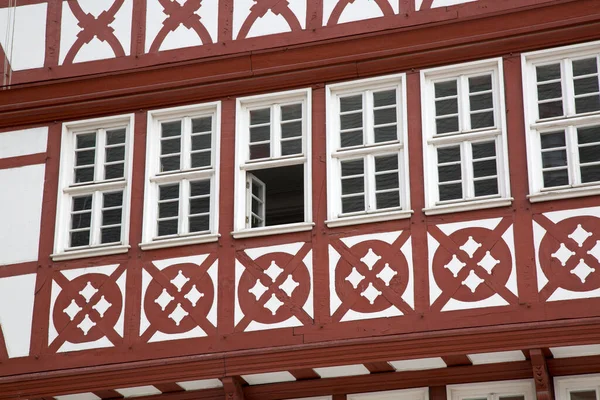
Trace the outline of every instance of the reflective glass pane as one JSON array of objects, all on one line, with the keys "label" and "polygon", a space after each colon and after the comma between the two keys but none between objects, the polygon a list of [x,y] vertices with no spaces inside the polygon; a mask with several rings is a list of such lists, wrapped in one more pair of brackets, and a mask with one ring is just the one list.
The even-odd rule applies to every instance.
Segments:
[{"label": "reflective glass pane", "polygon": [[120,224],[122,219],[122,210],[121,208],[118,208],[114,209],[104,210],[102,213],[102,226]]},{"label": "reflective glass pane", "polygon": [[281,144],[281,150],[282,156],[292,155],[297,154],[301,154],[302,152],[302,141],[303,140],[299,139],[297,140],[293,140],[283,141]]},{"label": "reflective glass pane", "polygon": [[210,216],[208,215],[201,215],[203,216],[198,216],[190,217],[189,220],[189,228],[190,232],[195,232],[208,231],[210,228]]},{"label": "reflective glass pane", "polygon": [[83,212],[85,213],[74,214],[72,215],[71,224],[71,229],[89,228],[91,224],[91,212]]},{"label": "reflective glass pane", "polygon": [[250,130],[250,142],[252,143],[256,142],[269,141],[270,139],[270,127],[268,124],[267,126],[251,127]]},{"label": "reflective glass pane", "polygon": [[179,213],[178,212],[178,201],[171,201],[167,202],[159,203],[159,217],[160,219],[172,217],[177,217]]},{"label": "reflective glass pane", "polygon": [[438,166],[438,178],[440,182],[443,182],[460,180],[462,175],[461,168],[461,164],[453,164],[455,165]]},{"label": "reflective glass pane", "polygon": [[85,150],[83,151],[77,151],[76,154],[75,166],[93,165],[95,161],[95,150]]},{"label": "reflective glass pane", "polygon": [[568,171],[565,169],[560,170],[544,171],[543,174],[544,187],[551,187],[567,185],[569,184],[568,175]]},{"label": "reflective glass pane", "polygon": [[374,106],[378,107],[396,104],[396,89],[391,89],[393,90],[389,90],[378,92],[373,92]]},{"label": "reflective glass pane", "polygon": [[211,139],[211,134],[202,134],[200,135],[195,135],[191,137],[192,151],[204,149],[210,149],[212,144]]},{"label": "reflective glass pane", "polygon": [[438,163],[456,162],[461,160],[460,147],[458,146],[448,147],[438,148],[437,151],[438,159]]},{"label": "reflective glass pane", "polygon": [[579,60],[572,61],[573,73],[574,76],[578,76],[592,74],[598,73],[596,57]]},{"label": "reflective glass pane", "polygon": [[163,236],[177,234],[178,232],[178,221],[177,219],[174,219],[170,220],[158,221],[158,236]]},{"label": "reflective glass pane", "polygon": [[491,75],[482,75],[484,76],[471,77],[468,79],[469,83],[469,92],[471,93],[485,91],[492,90],[492,79]]},{"label": "reflective glass pane", "polygon": [[176,136],[180,136],[181,134],[181,127],[182,121],[172,121],[174,122],[169,122],[161,123],[161,134],[162,138],[164,138]]},{"label": "reflective glass pane", "polygon": [[283,121],[289,120],[300,119],[302,118],[302,104],[295,104],[291,105],[281,106],[281,116]]},{"label": "reflective glass pane", "polygon": [[250,148],[250,159],[255,159],[266,158],[270,157],[270,144],[268,143],[262,143],[264,144],[251,145]]},{"label": "reflective glass pane", "polygon": [[399,187],[399,177],[397,172],[392,173],[380,174],[375,176],[376,184],[376,190],[379,191],[379,190],[394,189]]},{"label": "reflective glass pane", "polygon": [[376,196],[376,205],[377,209],[382,209],[394,207],[400,207],[400,199],[398,191],[389,191],[391,192],[377,193]]},{"label": "reflective glass pane", "polygon": [[94,180],[94,168],[93,166],[91,167],[83,168],[79,168],[75,170],[75,183],[90,182]]},{"label": "reflective glass pane", "polygon": [[575,106],[577,114],[597,111],[600,110],[600,95],[593,95],[591,96],[583,97],[575,99]]},{"label": "reflective glass pane", "polygon": [[90,230],[86,230],[84,231],[71,232],[70,237],[70,247],[76,247],[85,246],[89,245],[90,235]]},{"label": "reflective glass pane", "polygon": [[541,135],[541,148],[543,149],[559,147],[563,147],[566,145],[565,140],[565,135],[563,130],[559,132],[545,133]]},{"label": "reflective glass pane", "polygon": [[191,156],[191,168],[195,168],[206,167],[211,165],[211,152],[209,151],[203,151],[201,152],[193,153]]},{"label": "reflective glass pane", "polygon": [[101,230],[101,242],[102,244],[111,243],[116,243],[121,241],[121,228],[122,227],[118,226],[117,227],[103,228]]},{"label": "reflective glass pane", "polygon": [[594,390],[586,390],[582,391],[573,391],[569,393],[570,396],[570,400],[597,400],[596,391]]},{"label": "reflective glass pane", "polygon": [[363,122],[362,121],[362,113],[354,113],[350,114],[345,114],[340,116],[340,124],[341,130],[344,130],[362,127]]},{"label": "reflective glass pane", "polygon": [[598,76],[591,76],[593,77],[588,77],[574,80],[574,87],[575,95],[579,95],[591,93],[598,93],[599,89]]},{"label": "reflective glass pane", "polygon": [[282,138],[287,138],[301,136],[302,134],[302,121],[295,121],[293,122],[285,123],[281,125],[281,130]]},{"label": "reflective glass pane", "polygon": [[554,64],[536,67],[537,82],[541,82],[550,80],[561,79],[561,74],[560,63]]},{"label": "reflective glass pane", "polygon": [[269,107],[264,109],[254,110],[250,111],[250,125],[254,125],[270,123],[270,115],[271,111]]},{"label": "reflective glass pane", "polygon": [[461,183],[456,183],[450,184],[439,185],[439,197],[440,201],[444,201],[458,199],[462,199],[462,187]]},{"label": "reflective glass pane", "polygon": [[210,180],[202,180],[198,181],[194,181],[190,182],[190,189],[191,195],[192,197],[202,195],[206,195],[210,193]]},{"label": "reflective glass pane", "polygon": [[179,198],[179,184],[174,184],[170,185],[163,185],[159,187],[159,200],[166,200],[170,199]]},{"label": "reflective glass pane", "polygon": [[364,163],[362,159],[358,159],[360,160],[344,161],[341,164],[342,177],[343,176],[362,175],[364,172]]},{"label": "reflective glass pane", "polygon": [[342,198],[342,213],[347,213],[364,211],[365,207],[364,196],[360,195],[361,196],[354,196],[350,197]]},{"label": "reflective glass pane", "polygon": [[594,146],[579,147],[579,159],[580,163],[588,163],[600,161],[600,145],[592,145]]},{"label": "reflective glass pane", "polygon": [[212,130],[212,117],[208,116],[209,117],[196,118],[192,119],[192,133],[207,132],[213,131]]},{"label": "reflective glass pane", "polygon": [[474,95],[470,96],[470,107],[471,111],[473,111],[493,108],[493,98],[492,93],[486,93],[484,94]]},{"label": "reflective glass pane", "polygon": [[600,181],[600,165],[595,165],[591,166],[587,166],[581,167],[581,179],[583,183],[594,182]]},{"label": "reflective glass pane", "polygon": [[91,148],[95,147],[96,143],[96,133],[94,132],[92,133],[80,134],[76,135],[77,149],[90,148]]},{"label": "reflective glass pane", "polygon": [[474,181],[475,197],[478,197],[498,194],[498,190],[497,179],[496,178],[492,179],[489,179]]},{"label": "reflective glass pane", "polygon": [[391,126],[381,127],[374,127],[374,138],[376,143],[398,140],[398,134],[396,124]]},{"label": "reflective glass pane", "polygon": [[477,161],[473,162],[473,167],[474,177],[477,178],[487,176],[492,176],[497,174],[496,159],[489,159],[491,160]]},{"label": "reflective glass pane", "polygon": [[439,98],[444,97],[453,96],[457,95],[457,83],[456,79],[451,81],[441,82],[436,82],[434,85],[435,94],[435,98]]},{"label": "reflective glass pane", "polygon": [[477,129],[489,127],[494,127],[494,114],[492,110],[488,112],[484,112],[475,114],[471,114],[471,129]]},{"label": "reflective glass pane", "polygon": [[566,150],[562,150],[548,151],[542,153],[542,167],[547,168],[558,167],[567,165],[567,157]]},{"label": "reflective glass pane", "polygon": [[395,154],[391,155],[375,157],[375,168],[376,172],[396,170],[398,169],[398,156]]},{"label": "reflective glass pane", "polygon": [[362,95],[356,95],[352,96],[340,97],[340,111],[343,112],[362,109]]},{"label": "reflective glass pane", "polygon": [[190,215],[191,215],[210,212],[210,198],[208,197],[200,197],[202,198],[190,199],[190,211],[189,209]]},{"label": "reflective glass pane", "polygon": [[545,103],[538,104],[539,116],[540,119],[555,117],[563,115],[563,108],[562,101],[561,100],[557,101],[553,101]]},{"label": "reflective glass pane", "polygon": [[161,172],[179,170],[180,166],[180,155],[175,155],[173,156],[161,157],[160,162],[161,160]]},{"label": "reflective glass pane", "polygon": [[111,179],[122,178],[124,175],[124,163],[117,163],[119,164],[115,164],[107,165],[105,167],[105,179]]},{"label": "reflective glass pane", "polygon": [[125,159],[125,147],[123,146],[118,146],[116,147],[107,148],[106,151],[106,162],[108,162],[121,161]]},{"label": "reflective glass pane", "polygon": [[578,142],[580,145],[583,144],[600,142],[600,126],[594,126],[590,127],[577,128]]},{"label": "reflective glass pane", "polygon": [[559,81],[557,82],[553,82],[545,84],[541,84],[537,86],[538,100],[558,99],[562,97],[562,89],[561,82]]},{"label": "reflective glass pane", "polygon": [[476,159],[489,157],[493,157],[496,155],[495,148],[495,142],[491,142],[475,143],[472,144],[472,150],[473,158]]},{"label": "reflective glass pane", "polygon": [[439,116],[458,113],[458,102],[456,98],[452,99],[439,100],[435,101],[436,116]]},{"label": "reflective glass pane", "polygon": [[457,132],[459,129],[458,116],[454,116],[456,117],[452,117],[442,118],[436,119],[436,130],[437,134],[440,134],[452,132]]},{"label": "reflective glass pane", "polygon": [[355,178],[350,178],[342,179],[341,184],[342,182],[342,195],[357,193],[364,193],[364,177],[357,177]]},{"label": "reflective glass pane", "polygon": [[122,204],[123,196],[123,192],[115,192],[111,193],[104,193],[103,196],[103,205],[105,208],[110,207],[121,206]]},{"label": "reflective glass pane", "polygon": [[362,129],[357,131],[343,132],[341,134],[341,147],[348,147],[362,145],[363,143],[363,133]]},{"label": "reflective glass pane", "polygon": [[87,196],[82,196],[74,197],[73,200],[73,211],[91,210],[92,206],[92,195],[85,195]]},{"label": "reflective glass pane", "polygon": [[377,125],[387,124],[396,122],[396,108],[388,108],[384,109],[374,110],[374,124]]},{"label": "reflective glass pane", "polygon": [[126,133],[126,129],[122,128],[122,129],[111,130],[107,131],[107,145],[121,144],[126,142],[125,141]]},{"label": "reflective glass pane", "polygon": [[175,138],[161,140],[161,155],[166,155],[175,153],[179,153],[181,148],[181,140],[180,136]]}]

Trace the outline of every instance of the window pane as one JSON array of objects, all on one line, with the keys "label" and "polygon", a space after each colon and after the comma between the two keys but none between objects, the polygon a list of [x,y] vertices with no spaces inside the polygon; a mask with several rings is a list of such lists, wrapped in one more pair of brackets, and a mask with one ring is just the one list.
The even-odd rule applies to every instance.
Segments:
[{"label": "window pane", "polygon": [[477,129],[489,127],[494,127],[494,114],[492,110],[488,112],[484,112],[475,114],[471,114],[471,129]]},{"label": "window pane", "polygon": [[444,163],[460,161],[461,160],[460,147],[458,146],[453,146],[451,147],[437,148],[438,159],[438,163]]},{"label": "window pane", "polygon": [[374,110],[374,124],[379,125],[391,123],[396,123],[396,108],[388,108],[386,109]]},{"label": "window pane", "polygon": [[190,217],[189,220],[189,226],[190,232],[197,232],[206,231],[210,230],[210,219],[209,215],[204,215],[202,216],[198,216]]},{"label": "window pane", "polygon": [[579,60],[576,60],[572,62],[573,70],[573,75],[576,76],[586,75],[590,74],[594,74],[598,72],[596,57]]},{"label": "window pane", "polygon": [[207,132],[211,132],[212,130],[212,117],[208,117],[196,118],[192,119],[192,133]]},{"label": "window pane", "polygon": [[123,161],[125,158],[125,147],[123,146],[116,146],[118,147],[114,147],[108,148],[106,150],[106,162]]},{"label": "window pane", "polygon": [[159,199],[162,200],[166,200],[170,199],[179,198],[179,184],[177,183],[178,184],[168,185],[164,185],[159,187]]},{"label": "window pane", "polygon": [[250,130],[250,142],[252,143],[256,142],[269,141],[270,139],[270,127],[268,124],[267,126],[251,127]]},{"label": "window pane", "polygon": [[300,119],[302,118],[302,104],[295,104],[291,105],[281,106],[281,117],[283,121],[289,120]]},{"label": "window pane", "polygon": [[452,132],[457,132],[459,129],[458,116],[454,116],[456,117],[440,118],[436,120],[436,134],[440,134]]},{"label": "window pane", "polygon": [[91,212],[83,212],[85,213],[74,214],[72,215],[71,228],[72,229],[89,228],[91,224]]},{"label": "window pane", "polygon": [[355,96],[340,97],[340,111],[343,112],[362,109],[362,95],[353,95]]},{"label": "window pane", "polygon": [[581,179],[583,183],[594,182],[600,181],[600,165],[595,165],[591,166],[587,166],[581,167]]},{"label": "window pane", "polygon": [[94,148],[96,144],[96,133],[94,132],[92,133],[80,134],[76,135],[76,141],[77,143],[76,147],[77,149],[90,148]]},{"label": "window pane", "polygon": [[562,97],[562,89],[561,82],[560,81],[556,82],[553,82],[545,84],[539,84],[537,88],[538,100],[559,99]]},{"label": "window pane", "polygon": [[163,218],[176,217],[178,216],[178,199],[177,201],[163,202],[159,203],[159,218]]},{"label": "window pane", "polygon": [[550,64],[552,65],[540,66],[536,67],[537,78],[537,82],[541,82],[550,80],[561,79],[560,63]]},{"label": "window pane", "polygon": [[73,211],[91,210],[92,206],[92,195],[88,195],[86,196],[73,197]]},{"label": "window pane", "polygon": [[576,391],[570,392],[570,399],[573,400],[595,400],[597,399],[595,390],[587,390],[583,391]]},{"label": "window pane", "polygon": [[397,126],[393,125],[394,126],[378,127],[374,127],[374,134],[375,142],[377,143],[396,140],[398,139]]},{"label": "window pane", "polygon": [[541,145],[542,149],[561,147],[565,146],[565,135],[563,130],[559,132],[545,133],[541,135]]},{"label": "window pane", "polygon": [[121,228],[119,225],[118,227],[102,228],[101,231],[101,244],[121,242]]},{"label": "window pane", "polygon": [[496,178],[492,179],[488,179],[476,181],[474,181],[475,197],[478,197],[498,194],[498,190],[497,179]]},{"label": "window pane", "polygon": [[393,90],[389,90],[378,92],[373,92],[374,106],[377,107],[392,105],[396,105],[396,91],[394,88]]},{"label": "window pane", "polygon": [[94,180],[94,168],[93,166],[91,167],[83,168],[79,168],[75,170],[75,183],[90,182]]},{"label": "window pane", "polygon": [[397,191],[390,191],[392,192],[376,193],[376,205],[377,209],[382,209],[394,207],[399,207],[400,203],[399,192]]},{"label": "window pane", "polygon": [[77,151],[76,154],[75,166],[93,165],[95,161],[95,150],[85,150],[83,151]]},{"label": "window pane", "polygon": [[473,162],[473,166],[474,178],[478,178],[486,176],[495,176],[497,173],[496,163],[496,159],[492,159],[488,160],[482,161],[477,161]]},{"label": "window pane", "polygon": [[200,135],[195,135],[191,137],[192,147],[192,151],[204,149],[210,149],[211,147],[211,134],[202,134]]},{"label": "window pane", "polygon": [[444,100],[439,100],[435,101],[436,112],[436,116],[439,116],[458,113],[458,103],[457,99],[446,99]]},{"label": "window pane", "polygon": [[495,157],[496,154],[495,149],[495,142],[491,141],[492,142],[474,143],[472,145],[472,150],[473,158],[476,159],[490,157]]},{"label": "window pane", "polygon": [[555,151],[548,151],[542,153],[542,167],[547,168],[558,167],[567,165],[567,157],[566,150],[557,150]]},{"label": "window pane", "polygon": [[380,156],[375,158],[375,168],[376,172],[396,170],[398,169],[398,156],[395,154],[391,155],[385,156]]},{"label": "window pane", "polygon": [[364,196],[357,196],[347,197],[342,199],[342,213],[347,213],[364,211],[365,209]]},{"label": "window pane", "polygon": [[198,214],[202,213],[206,213],[210,212],[210,198],[208,197],[200,197],[202,198],[190,199],[190,215]]},{"label": "window pane", "polygon": [[376,191],[382,190],[399,188],[399,177],[397,172],[392,172],[394,173],[379,174],[375,176],[376,184]]},{"label": "window pane", "polygon": [[600,110],[600,95],[593,95],[588,97],[576,98],[575,100],[576,114],[591,112],[595,111]]},{"label": "window pane", "polygon": [[491,75],[482,75],[484,76],[472,77],[468,78],[469,84],[469,92],[471,93],[485,91],[492,90],[492,82]]},{"label": "window pane", "polygon": [[287,138],[301,136],[302,134],[302,121],[294,121],[296,122],[285,123],[281,125],[282,134],[282,138]]},{"label": "window pane", "polygon": [[493,98],[492,93],[484,93],[486,94],[474,95],[470,96],[470,109],[473,111],[493,108]]},{"label": "window pane", "polygon": [[191,181],[190,184],[190,188],[191,196],[193,197],[201,195],[205,195],[210,194],[210,180],[202,180],[198,181]]},{"label": "window pane", "polygon": [[107,145],[123,144],[125,141],[126,129],[122,129],[111,130],[107,131]]},{"label": "window pane", "polygon": [[197,168],[209,166],[211,165],[211,152],[209,151],[203,151],[201,152],[193,153],[191,156],[191,168]]},{"label": "window pane", "polygon": [[591,126],[593,127],[577,128],[578,141],[579,145],[584,144],[600,142],[600,126]]},{"label": "window pane", "polygon": [[502,400],[525,400],[525,397],[522,395],[510,395],[508,396],[500,396],[499,399]]},{"label": "window pane", "polygon": [[284,156],[296,154],[301,154],[302,152],[302,141],[300,138],[299,140],[283,141],[281,145],[281,148],[282,156]]},{"label": "window pane", "polygon": [[161,172],[171,171],[178,170],[180,167],[180,158],[179,154],[174,156],[162,157],[161,160]]},{"label": "window pane", "polygon": [[561,170],[544,171],[543,173],[544,187],[552,187],[565,185],[569,184],[568,176],[568,172],[565,168]]},{"label": "window pane", "polygon": [[361,128],[362,126],[362,113],[354,113],[350,114],[345,114],[340,116],[340,119],[341,129],[344,130],[356,128]]},{"label": "window pane", "polygon": [[181,138],[179,137],[175,137],[177,138],[165,139],[161,140],[161,155],[166,155],[170,154],[179,153],[181,148]]},{"label": "window pane", "polygon": [[166,138],[176,136],[180,136],[181,134],[181,127],[182,121],[172,121],[174,122],[169,122],[161,123],[161,136],[162,138]]},{"label": "window pane", "polygon": [[341,162],[342,177],[343,176],[362,175],[364,172],[364,163],[362,159],[357,160],[347,161]]},{"label": "window pane", "polygon": [[596,162],[600,161],[600,145],[592,145],[594,146],[579,147],[579,160],[581,164],[587,163]]},{"label": "window pane", "polygon": [[114,209],[104,210],[102,213],[102,226],[111,225],[121,224],[122,218],[122,210],[121,208],[118,208]]},{"label": "window pane", "polygon": [[440,82],[434,83],[435,94],[435,98],[438,98],[452,96],[457,96],[457,80],[451,80],[453,81]]},{"label": "window pane", "polygon": [[341,147],[347,147],[361,145],[363,144],[363,133],[361,129],[357,131],[345,132],[341,133]]},{"label": "window pane", "polygon": [[574,80],[574,87],[575,95],[579,95],[593,93],[598,93],[599,89],[598,76],[591,76],[593,77],[588,77]]},{"label": "window pane", "polygon": [[76,247],[85,246],[89,245],[90,236],[90,232],[91,231],[87,230],[85,231],[71,232],[70,239],[70,247]]},{"label": "window pane", "polygon": [[358,193],[364,193],[364,177],[357,177],[355,178],[350,178],[342,179],[342,195]]},{"label": "window pane", "polygon": [[250,125],[254,125],[270,123],[270,112],[271,112],[270,108],[266,108],[264,109],[254,110],[250,111]]},{"label": "window pane", "polygon": [[158,226],[158,236],[163,236],[177,234],[178,232],[178,221],[177,219],[173,219],[171,220],[159,221]]},{"label": "window pane", "polygon": [[250,148],[250,159],[255,159],[266,158],[270,157],[270,144],[268,143],[262,143],[264,144],[251,145]]},{"label": "window pane", "polygon": [[462,199],[462,185],[459,181],[459,183],[439,185],[439,195],[440,201],[444,201],[458,199]]},{"label": "window pane", "polygon": [[124,175],[124,163],[121,163],[117,164],[105,165],[105,179],[111,179],[122,178]]},{"label": "window pane", "polygon": [[461,164],[453,164],[455,165],[438,166],[438,178],[440,182],[443,182],[460,180],[462,175],[461,170]]},{"label": "window pane", "polygon": [[110,207],[122,206],[123,194],[123,192],[115,192],[113,193],[104,193],[103,196],[104,206],[105,208]]},{"label": "window pane", "polygon": [[541,119],[554,117],[563,115],[563,110],[562,101],[554,101],[550,102],[544,103],[538,105],[539,113],[539,118]]}]

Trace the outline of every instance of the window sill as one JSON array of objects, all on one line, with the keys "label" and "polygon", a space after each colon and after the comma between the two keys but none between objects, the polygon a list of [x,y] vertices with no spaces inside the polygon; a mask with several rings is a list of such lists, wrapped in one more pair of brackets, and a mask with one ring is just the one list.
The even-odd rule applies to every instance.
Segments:
[{"label": "window sill", "polygon": [[442,205],[423,209],[423,212],[427,215],[435,215],[459,212],[471,211],[476,210],[492,208],[509,206],[512,204],[513,198],[493,198],[495,199],[478,200]]},{"label": "window sill", "polygon": [[231,232],[233,238],[238,239],[251,237],[255,237],[288,233],[306,231],[312,230],[315,224],[312,222],[303,222],[299,223],[265,227],[248,229]]},{"label": "window sill", "polygon": [[332,228],[358,224],[362,224],[402,219],[410,218],[413,214],[413,210],[400,210],[398,211],[390,211],[378,213],[374,213],[354,216],[342,217],[325,221],[328,228]]},{"label": "window sill", "polygon": [[161,239],[149,242],[140,243],[139,246],[141,250],[150,250],[157,249],[180,246],[198,244],[215,242],[219,240],[220,234],[204,234],[206,235],[192,236],[185,236],[173,238],[165,239]]},{"label": "window sill", "polygon": [[67,251],[60,253],[51,254],[50,256],[53,261],[60,261],[93,257],[109,255],[122,254],[129,252],[130,246],[128,245],[117,245],[113,246],[90,248],[75,250]]},{"label": "window sill", "polygon": [[595,185],[593,186],[581,187],[546,191],[528,195],[527,197],[531,203],[564,199],[589,196],[596,195],[600,195],[600,185]]}]

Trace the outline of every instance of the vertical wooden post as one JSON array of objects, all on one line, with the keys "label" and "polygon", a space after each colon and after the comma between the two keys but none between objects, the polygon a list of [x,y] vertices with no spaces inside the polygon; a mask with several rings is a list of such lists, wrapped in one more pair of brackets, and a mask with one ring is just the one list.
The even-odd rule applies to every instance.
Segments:
[{"label": "vertical wooden post", "polygon": [[537,400],[554,400],[552,389],[551,378],[549,374],[544,354],[541,349],[530,349],[530,355],[533,371],[533,375],[535,384]]},{"label": "vertical wooden post", "polygon": [[244,396],[243,392],[240,378],[236,376],[232,377],[227,377],[221,378],[225,392],[225,400],[244,400]]},{"label": "vertical wooden post", "polygon": [[429,387],[429,400],[447,400],[447,393],[446,386],[437,386],[433,387]]}]

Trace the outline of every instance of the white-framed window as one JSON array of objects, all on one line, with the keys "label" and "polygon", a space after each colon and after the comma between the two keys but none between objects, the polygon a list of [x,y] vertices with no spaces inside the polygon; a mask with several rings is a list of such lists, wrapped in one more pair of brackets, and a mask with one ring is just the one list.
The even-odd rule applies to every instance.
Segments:
[{"label": "white-framed window", "polygon": [[513,380],[511,381],[489,382],[484,383],[449,385],[447,387],[447,400],[536,400],[535,388],[533,380]]},{"label": "white-framed window", "polygon": [[422,118],[426,207],[424,211],[427,215],[503,206],[511,204],[509,183],[502,60],[499,58],[429,69],[421,71]]},{"label": "white-framed window", "polygon": [[133,153],[133,114],[65,123],[62,130],[58,197],[54,252],[51,257],[55,261],[100,255],[124,253],[128,251],[129,215],[131,192],[131,165]]},{"label": "white-framed window", "polygon": [[143,239],[140,245],[141,249],[149,249],[214,241],[218,240],[218,175],[220,128],[220,102],[178,107],[148,112],[148,124],[146,162],[146,174]]},{"label": "white-framed window", "polygon": [[239,238],[312,229],[311,180],[311,89],[301,89],[291,91],[238,98],[236,114],[235,189],[234,237]]},{"label": "white-framed window", "polygon": [[407,141],[405,73],[393,75],[328,85],[326,89],[327,126],[328,216],[327,225],[331,227],[393,219],[406,218],[411,215],[409,194],[408,159],[405,148]]},{"label": "white-framed window", "polygon": [[554,380],[555,392],[556,400],[600,400],[600,374],[592,374],[590,375],[571,376],[561,377],[555,377]]},{"label": "white-framed window", "polygon": [[350,394],[347,395],[347,400],[429,400],[429,388],[417,388],[413,389],[396,390],[376,392],[372,393]]},{"label": "white-framed window", "polygon": [[592,195],[600,193],[600,42],[588,43],[522,54],[523,80],[529,173],[530,198],[532,202],[580,196]]}]

